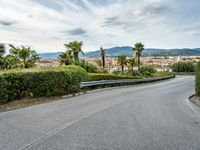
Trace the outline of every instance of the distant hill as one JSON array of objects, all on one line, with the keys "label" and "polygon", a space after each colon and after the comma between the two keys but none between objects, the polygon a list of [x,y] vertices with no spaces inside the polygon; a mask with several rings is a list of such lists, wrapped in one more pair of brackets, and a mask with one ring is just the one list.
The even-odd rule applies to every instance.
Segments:
[{"label": "distant hill", "polygon": [[[185,48],[183,49],[159,49],[151,48],[147,48],[143,51],[142,56],[200,56],[200,48],[192,49]],[[121,55],[132,56],[133,54],[132,47],[126,46],[122,47],[114,47],[109,49],[105,49],[106,53],[106,56],[113,57],[115,57]],[[54,59],[58,57],[61,52],[58,52],[54,53],[42,53],[38,55],[42,58]],[[93,57],[99,57],[100,53],[99,50],[95,50],[97,51],[86,52],[83,57],[83,55],[80,55],[80,57],[92,58]]]}]

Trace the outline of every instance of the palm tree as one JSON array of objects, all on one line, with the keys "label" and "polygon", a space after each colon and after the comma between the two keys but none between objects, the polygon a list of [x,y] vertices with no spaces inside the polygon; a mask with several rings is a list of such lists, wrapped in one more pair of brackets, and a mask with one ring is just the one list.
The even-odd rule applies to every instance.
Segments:
[{"label": "palm tree", "polygon": [[5,53],[5,45],[4,44],[0,44],[0,69],[3,69],[4,68],[4,64],[5,62],[3,56]]},{"label": "palm tree", "polygon": [[5,53],[5,45],[1,43],[0,44],[0,58],[2,58]]},{"label": "palm tree", "polygon": [[69,51],[64,52],[59,55],[59,59],[61,63],[62,64],[69,65],[73,63],[73,58],[72,51],[68,50]]},{"label": "palm tree", "polygon": [[131,68],[132,74],[134,77],[134,67],[136,64],[136,63],[134,58],[130,58],[130,60],[129,58],[127,62],[128,64]]},{"label": "palm tree", "polygon": [[127,63],[126,56],[125,55],[121,55],[117,57],[118,64],[121,66],[122,72],[123,74],[124,72],[124,67]]},{"label": "palm tree", "polygon": [[140,42],[138,42],[137,44],[136,42],[134,49],[133,47],[133,51],[135,51],[137,59],[138,67],[139,70],[140,66],[140,58],[142,53],[144,49],[144,45]]},{"label": "palm tree", "polygon": [[78,63],[79,61],[79,55],[78,57],[79,53],[80,53],[84,54],[82,50],[83,42],[81,41],[82,42],[74,41],[72,42],[67,43],[69,44],[64,44],[64,45],[67,49],[68,50],[72,52],[73,54],[74,59],[75,63]]},{"label": "palm tree", "polygon": [[102,60],[103,69],[105,69],[105,60],[106,54],[102,47],[100,49],[100,53]]},{"label": "palm tree", "polygon": [[5,68],[8,69],[14,69],[19,67],[20,60],[19,62],[19,60],[16,56],[12,55],[10,55],[10,54],[6,56],[5,59]]},{"label": "palm tree", "polygon": [[35,50],[31,50],[31,49],[32,48],[28,47],[21,46],[21,48],[18,48],[14,46],[11,44],[9,44],[10,48],[10,54],[14,56],[19,59],[22,68],[29,68],[34,66],[36,62],[39,58],[39,57]]}]

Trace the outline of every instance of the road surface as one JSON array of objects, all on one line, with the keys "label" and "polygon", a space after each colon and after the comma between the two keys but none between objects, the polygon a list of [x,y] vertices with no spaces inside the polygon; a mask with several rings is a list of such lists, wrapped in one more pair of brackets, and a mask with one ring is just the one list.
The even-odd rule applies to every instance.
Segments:
[{"label": "road surface", "polygon": [[85,95],[63,100],[12,111],[0,113],[0,150],[50,150],[200,150],[200,109],[189,102],[188,97],[194,93],[194,77],[186,77],[182,76],[177,78],[162,82],[151,84],[135,86],[123,87],[95,92]]}]

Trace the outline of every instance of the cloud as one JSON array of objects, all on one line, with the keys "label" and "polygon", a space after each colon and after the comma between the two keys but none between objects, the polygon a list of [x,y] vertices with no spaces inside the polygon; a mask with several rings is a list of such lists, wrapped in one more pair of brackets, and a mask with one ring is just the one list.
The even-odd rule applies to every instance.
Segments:
[{"label": "cloud", "polygon": [[31,0],[34,2],[39,3],[39,4],[51,9],[58,11],[62,11],[64,9],[64,5],[62,4],[65,4],[61,2],[63,1],[59,1],[45,0]]},{"label": "cloud", "polygon": [[103,21],[103,26],[102,24],[103,27],[108,26],[120,26],[125,24],[127,23],[122,21],[122,19],[121,21],[119,17],[115,16],[113,17],[105,18]]},{"label": "cloud", "polygon": [[170,48],[179,47],[200,47],[199,38],[198,40],[200,13],[200,4],[199,0],[191,0],[189,4],[187,0],[178,1],[180,0],[61,0],[57,1],[53,0],[9,0],[3,1],[0,1],[0,34],[5,36],[0,36],[0,42],[24,45],[33,45],[39,52],[54,51],[58,50],[60,51],[64,50],[63,44],[70,41],[75,40],[84,41],[84,50],[87,51],[95,49],[99,49],[100,45],[107,47],[127,45],[132,45],[137,41],[145,42],[144,43],[146,47]]},{"label": "cloud", "polygon": [[0,24],[4,25],[5,26],[10,26],[16,23],[13,21],[8,21],[0,20]]},{"label": "cloud", "polygon": [[88,32],[87,31],[81,28],[77,28],[75,29],[64,31],[62,32],[65,33],[66,33],[73,36],[79,36],[84,35]]}]

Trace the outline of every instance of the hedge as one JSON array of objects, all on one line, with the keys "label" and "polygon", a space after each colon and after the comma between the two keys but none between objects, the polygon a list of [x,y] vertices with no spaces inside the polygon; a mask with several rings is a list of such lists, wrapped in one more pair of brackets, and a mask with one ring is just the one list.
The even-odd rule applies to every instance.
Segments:
[{"label": "hedge", "polygon": [[196,95],[199,96],[200,96],[200,62],[199,62],[196,67],[196,84],[195,82],[196,86]]},{"label": "hedge", "polygon": [[102,74],[90,73],[89,76],[90,76],[90,80],[92,81],[107,80],[113,80],[128,79],[139,79],[143,77],[139,76],[128,76],[120,75],[106,74]]},{"label": "hedge", "polygon": [[82,68],[77,66],[66,66],[68,67],[64,67],[55,69],[33,70],[14,71],[10,72],[4,72],[0,74],[0,103],[2,103],[19,99],[30,96],[33,97],[38,97],[59,96],[74,93],[79,91],[80,89],[79,84],[83,81],[87,81],[88,79],[88,75],[86,71]]},{"label": "hedge", "polygon": [[195,66],[193,62],[180,62],[173,64],[171,68],[172,68],[174,72],[195,72]]}]

